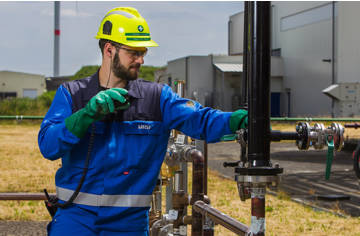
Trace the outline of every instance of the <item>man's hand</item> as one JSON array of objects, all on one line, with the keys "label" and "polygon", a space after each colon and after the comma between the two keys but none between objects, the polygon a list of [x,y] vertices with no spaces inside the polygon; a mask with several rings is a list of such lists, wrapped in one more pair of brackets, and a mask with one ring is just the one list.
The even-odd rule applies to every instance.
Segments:
[{"label": "man's hand", "polygon": [[232,132],[235,133],[237,130],[242,129],[246,129],[248,125],[248,112],[249,111],[240,109],[232,113],[231,117],[230,115],[229,125]]},{"label": "man's hand", "polygon": [[[92,118],[95,120],[99,120],[101,119],[106,115],[115,111],[116,110],[122,110],[127,109],[130,105],[130,104],[126,99],[124,96],[128,93],[126,89],[120,88],[112,88],[100,92],[93,97],[84,108],[86,113]],[[116,106],[115,107],[115,104],[117,100],[121,104]]]},{"label": "man's hand", "polygon": [[113,112],[116,110],[124,110],[128,108],[130,104],[124,96],[128,93],[126,89],[120,88],[112,88],[100,92],[90,99],[90,100],[83,109],[81,109],[65,119],[65,125],[68,130],[72,133],[79,138],[82,138],[90,124],[103,118],[108,114]]}]

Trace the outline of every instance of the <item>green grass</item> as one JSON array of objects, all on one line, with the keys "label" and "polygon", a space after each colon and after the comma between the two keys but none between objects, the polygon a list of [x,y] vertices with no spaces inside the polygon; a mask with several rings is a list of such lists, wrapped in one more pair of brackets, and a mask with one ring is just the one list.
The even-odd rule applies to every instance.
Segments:
[{"label": "green grass", "polygon": [[0,115],[37,115],[42,116],[40,115],[45,115],[50,106],[53,99],[55,95],[55,91],[49,91],[34,99],[28,98],[17,98],[5,99],[0,101]]}]

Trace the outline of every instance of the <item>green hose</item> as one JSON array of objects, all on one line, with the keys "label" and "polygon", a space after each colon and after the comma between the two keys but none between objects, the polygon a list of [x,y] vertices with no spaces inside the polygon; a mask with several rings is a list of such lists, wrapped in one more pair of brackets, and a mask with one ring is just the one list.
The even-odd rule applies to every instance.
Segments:
[{"label": "green hose", "polygon": [[[333,159],[334,147],[334,141],[333,136],[328,136],[326,137],[328,148],[327,157],[326,168],[325,179],[328,180],[329,180],[331,172],[331,168]],[[330,137],[330,141],[329,139]]]}]

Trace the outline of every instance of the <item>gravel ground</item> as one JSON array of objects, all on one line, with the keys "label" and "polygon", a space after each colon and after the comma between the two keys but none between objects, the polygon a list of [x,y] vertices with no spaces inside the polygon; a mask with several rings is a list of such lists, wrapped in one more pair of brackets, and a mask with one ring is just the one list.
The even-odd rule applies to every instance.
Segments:
[{"label": "gravel ground", "polygon": [[25,221],[24,221],[0,221],[0,236],[44,236],[47,234],[46,231],[46,227],[48,223],[48,222]]}]

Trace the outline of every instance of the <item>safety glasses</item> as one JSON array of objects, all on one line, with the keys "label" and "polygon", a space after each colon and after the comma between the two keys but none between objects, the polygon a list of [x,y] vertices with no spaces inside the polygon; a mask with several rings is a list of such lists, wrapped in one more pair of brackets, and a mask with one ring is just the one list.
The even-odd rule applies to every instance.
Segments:
[{"label": "safety glasses", "polygon": [[129,55],[134,59],[136,59],[140,57],[144,57],[146,55],[147,51],[147,49],[143,51],[135,50],[130,49],[122,47],[116,47],[120,49],[126,50]]}]

